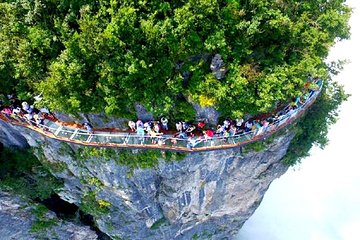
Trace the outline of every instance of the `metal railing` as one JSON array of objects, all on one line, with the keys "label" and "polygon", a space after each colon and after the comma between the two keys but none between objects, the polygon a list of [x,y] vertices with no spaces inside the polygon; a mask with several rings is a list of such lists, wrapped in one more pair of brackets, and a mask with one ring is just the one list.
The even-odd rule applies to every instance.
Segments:
[{"label": "metal railing", "polygon": [[321,91],[322,87],[322,81],[319,89],[312,92],[303,104],[294,110],[291,110],[287,112],[274,122],[265,127],[247,132],[226,137],[222,136],[192,138],[191,140],[178,138],[171,135],[164,134],[154,137],[146,135],[141,137],[135,133],[104,131],[100,130],[90,133],[84,129],[68,126],[62,122],[45,119],[43,124],[38,124],[21,116],[15,115],[7,115],[1,112],[0,119],[6,122],[31,129],[45,136],[62,141],[91,146],[129,148],[152,149],[159,149],[191,152],[196,151],[202,151],[223,149],[232,148],[245,145],[267,137],[290,124],[304,114],[305,110],[309,108],[314,102]]}]

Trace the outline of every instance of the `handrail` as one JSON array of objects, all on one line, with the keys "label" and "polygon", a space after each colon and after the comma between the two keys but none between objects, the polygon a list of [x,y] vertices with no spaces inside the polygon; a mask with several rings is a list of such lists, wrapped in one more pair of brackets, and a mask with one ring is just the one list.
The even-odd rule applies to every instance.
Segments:
[{"label": "handrail", "polygon": [[94,133],[90,133],[83,129],[71,127],[63,124],[46,119],[44,124],[39,124],[20,116],[10,116],[3,113],[0,114],[0,120],[15,125],[22,126],[37,132],[47,137],[66,142],[89,146],[127,148],[150,149],[155,149],[181,151],[191,152],[215,150],[233,148],[245,145],[265,138],[287,126],[304,114],[304,113],[314,102],[321,91],[323,85],[322,81],[319,89],[313,92],[306,100],[303,104],[294,110],[291,110],[285,114],[276,122],[268,124],[267,127],[260,130],[258,129],[228,137],[220,136],[210,137],[206,139],[202,138],[190,140],[182,139],[166,134],[155,137],[149,136],[139,136],[135,134],[120,132],[113,132],[98,130]]}]

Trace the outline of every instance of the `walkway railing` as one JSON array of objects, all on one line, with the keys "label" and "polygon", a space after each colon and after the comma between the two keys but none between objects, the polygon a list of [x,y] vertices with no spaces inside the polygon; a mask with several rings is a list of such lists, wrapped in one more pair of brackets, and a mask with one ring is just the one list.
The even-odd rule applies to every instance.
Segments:
[{"label": "walkway railing", "polygon": [[180,151],[192,152],[201,151],[216,150],[232,148],[241,146],[263,139],[269,136],[290,124],[304,114],[304,113],[314,102],[321,91],[322,87],[322,82],[319,90],[314,91],[306,100],[305,103],[294,110],[292,110],[281,116],[274,123],[270,123],[266,128],[262,128],[236,135],[227,137],[220,136],[199,139],[194,139],[190,140],[177,138],[170,135],[162,135],[155,138],[150,136],[139,136],[134,133],[116,132],[98,130],[93,133],[90,133],[83,129],[72,127],[57,121],[53,121],[45,119],[43,124],[37,124],[22,117],[18,116],[15,117],[4,114],[0,114],[0,119],[8,123],[28,128],[50,138],[56,139],[60,141],[89,146],[125,148],[150,149],[156,149]]}]

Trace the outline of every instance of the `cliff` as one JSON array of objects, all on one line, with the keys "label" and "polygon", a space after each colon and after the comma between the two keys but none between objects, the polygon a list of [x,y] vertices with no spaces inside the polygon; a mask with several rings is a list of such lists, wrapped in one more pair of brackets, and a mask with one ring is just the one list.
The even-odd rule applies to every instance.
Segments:
[{"label": "cliff", "polygon": [[97,239],[96,233],[89,229],[89,227],[78,225],[60,220],[56,217],[55,213],[48,211],[42,207],[33,203],[12,195],[8,193],[0,191],[0,233],[1,239],[17,239],[19,240],[24,239],[28,240],[43,239],[76,240],[92,240]]},{"label": "cliff", "polygon": [[40,161],[51,169],[52,174],[64,180],[64,188],[58,193],[62,199],[77,205],[84,211],[93,215],[97,226],[101,231],[114,238],[131,239],[220,239],[231,238],[252,214],[260,203],[271,182],[276,178],[282,175],[287,169],[281,162],[294,135],[291,131],[268,142],[265,148],[258,152],[240,148],[225,150],[194,153],[188,155],[175,153],[152,151],[88,148],[61,142],[47,138],[35,132],[24,128],[11,126],[1,121],[0,137],[3,144],[13,146],[23,146],[27,144],[33,148]]}]

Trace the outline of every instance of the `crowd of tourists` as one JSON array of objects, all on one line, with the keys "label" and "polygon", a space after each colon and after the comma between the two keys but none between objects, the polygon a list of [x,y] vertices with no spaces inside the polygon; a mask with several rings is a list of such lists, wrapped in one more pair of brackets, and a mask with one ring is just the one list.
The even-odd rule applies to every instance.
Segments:
[{"label": "crowd of tourists", "polygon": [[135,121],[129,121],[128,124],[130,131],[135,132],[137,136],[141,138],[145,136],[150,137],[152,143],[162,145],[165,141],[170,140],[175,146],[179,140],[183,141],[187,141],[187,147],[192,148],[201,143],[213,138],[221,138],[226,142],[229,137],[251,132],[254,135],[260,135],[268,128],[269,124],[281,121],[287,113],[295,112],[296,109],[305,102],[299,100],[292,105],[288,106],[277,114],[272,115],[263,119],[250,118],[245,121],[243,118],[233,119],[227,118],[220,124],[215,127],[209,126],[207,119],[203,119],[195,122],[179,121],[175,122],[174,126],[175,134],[174,131],[169,131],[169,123],[167,118],[163,117],[159,120],[144,121],[140,120]]},{"label": "crowd of tourists", "polygon": [[[310,96],[315,92],[314,87],[305,86],[304,95],[293,98],[290,104],[282,108],[274,114],[252,118],[244,120],[243,118],[233,119],[227,118],[215,127],[209,125],[207,119],[203,119],[195,122],[181,121],[175,122],[170,131],[168,118],[164,117],[158,120],[144,121],[140,119],[128,122],[129,130],[132,132],[140,139],[150,138],[152,144],[164,145],[166,141],[170,141],[175,146],[179,140],[186,141],[188,148],[192,148],[201,143],[213,138],[220,138],[226,143],[229,137],[244,134],[249,134],[252,136],[261,135],[275,124],[289,118],[296,114],[296,109],[305,103]],[[0,101],[0,110],[2,114],[9,118],[25,121],[30,124],[44,129],[43,127],[45,119],[56,119],[54,115],[46,108],[37,108],[33,106],[42,99],[41,95],[34,97],[35,100],[33,104],[23,101],[18,100],[14,95],[7,95],[9,105],[4,105],[3,101]],[[90,134],[94,133],[93,127],[88,121],[81,125]],[[318,87],[322,85],[320,79],[313,79],[309,84],[315,83]]]},{"label": "crowd of tourists", "polygon": [[8,100],[9,104],[5,105],[1,99],[0,102],[0,110],[3,115],[9,118],[16,119],[23,121],[35,126],[41,127],[44,123],[44,119],[52,115],[47,108],[38,108],[34,107],[35,102],[41,100],[41,96],[36,96],[33,104],[29,104],[29,103],[25,101],[21,101],[14,95],[7,95]]},{"label": "crowd of tourists", "polygon": [[[306,88],[302,96],[298,96],[293,98],[290,104],[282,108],[275,113],[269,116],[256,118],[248,118],[246,121],[242,118],[234,119],[226,118],[222,123],[217,125],[216,128],[209,126],[206,119],[195,122],[179,121],[175,122],[174,128],[177,132],[171,136],[173,137],[164,138],[163,135],[169,133],[169,122],[167,118],[163,117],[159,120],[143,121],[139,119],[136,121],[129,121],[128,125],[131,131],[140,137],[149,136],[153,144],[164,144],[164,141],[169,140],[175,145],[178,140],[187,140],[187,148],[193,148],[198,144],[212,138],[220,138],[227,142],[228,137],[250,133],[254,136],[260,135],[276,124],[294,116],[296,113],[296,109],[303,105],[314,92],[315,87],[305,86]],[[314,79],[309,83],[315,83],[319,87],[322,82],[318,79]]]}]

